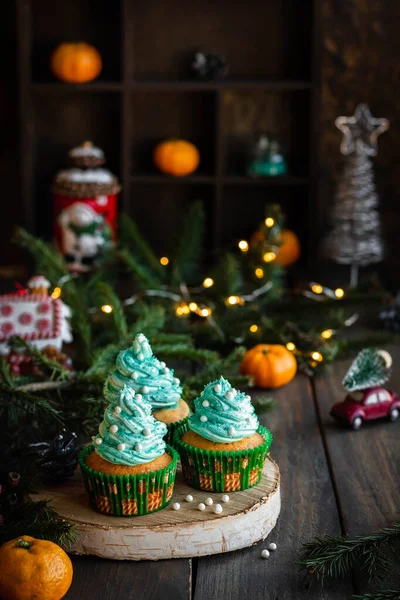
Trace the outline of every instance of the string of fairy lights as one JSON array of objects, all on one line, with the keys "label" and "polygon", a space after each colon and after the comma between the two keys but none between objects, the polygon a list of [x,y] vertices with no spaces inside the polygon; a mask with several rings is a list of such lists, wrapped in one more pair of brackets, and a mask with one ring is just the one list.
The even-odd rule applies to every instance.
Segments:
[{"label": "string of fairy lights", "polygon": [[[206,320],[223,338],[224,334],[213,317],[213,309],[200,296],[215,285],[215,280],[208,275],[198,287],[188,288],[184,282],[179,285],[179,293],[166,289],[148,289],[127,298],[122,302],[124,306],[132,305],[143,296],[163,298],[171,301],[175,315],[179,318],[184,318],[194,314]],[[333,289],[316,282],[311,282],[307,290],[301,291],[304,296],[317,301],[322,301],[327,298],[340,301],[346,295],[342,288]],[[227,308],[239,307],[254,301],[271,290],[273,286],[273,282],[269,281],[248,294],[227,296],[224,301]],[[294,342],[288,341],[285,347],[296,356],[307,360],[310,367],[314,368],[324,361],[324,355],[317,349],[305,352],[297,348]],[[271,263],[277,258],[278,246],[271,245],[262,255],[262,262]],[[62,284],[78,275],[71,274],[61,278],[52,293],[52,298],[60,298],[62,293]],[[337,332],[333,329],[326,329],[320,332],[321,343],[328,342]],[[250,247],[247,240],[241,239],[237,245],[241,253],[247,253]],[[255,335],[260,333],[261,324],[251,323],[248,329],[249,333]],[[254,274],[257,279],[264,279],[264,270],[261,264],[254,268]],[[112,314],[113,306],[109,304],[103,304],[100,309],[104,314]],[[267,216],[264,221],[265,226],[270,230],[275,224],[275,219]],[[359,316],[355,314],[344,322],[345,327],[352,325]],[[166,256],[162,256],[159,260],[162,267],[167,267],[171,260]],[[96,312],[99,308],[94,306],[90,312]]]}]

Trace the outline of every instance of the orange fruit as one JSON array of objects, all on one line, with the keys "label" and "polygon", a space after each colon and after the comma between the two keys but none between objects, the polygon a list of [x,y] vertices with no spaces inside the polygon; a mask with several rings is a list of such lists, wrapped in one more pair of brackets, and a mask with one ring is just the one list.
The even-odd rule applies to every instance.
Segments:
[{"label": "orange fruit", "polygon": [[59,546],[52,542],[44,540],[38,540],[29,536],[22,536],[4,544],[0,548],[0,596],[6,600],[59,600],[64,597],[71,585],[73,574],[73,570],[71,561],[67,554]]}]

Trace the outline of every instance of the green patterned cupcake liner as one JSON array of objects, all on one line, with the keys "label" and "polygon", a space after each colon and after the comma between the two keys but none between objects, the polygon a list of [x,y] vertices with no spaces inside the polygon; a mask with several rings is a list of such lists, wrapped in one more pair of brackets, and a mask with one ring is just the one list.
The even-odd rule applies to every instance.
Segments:
[{"label": "green patterned cupcake liner", "polygon": [[147,474],[127,475],[115,475],[107,474],[91,469],[86,463],[86,459],[95,447],[91,445],[81,451],[79,457],[79,463],[82,472],[86,490],[89,495],[91,504],[95,510],[107,515],[125,517],[142,516],[162,509],[168,505],[172,497],[175,479],[178,458],[178,453],[171,446],[167,446],[166,451],[172,458],[172,462],[166,467]]},{"label": "green patterned cupcake liner", "polygon": [[167,429],[168,429],[167,433],[164,437],[164,441],[171,446],[175,448],[175,434],[178,429],[184,432],[189,431],[189,416],[182,419],[173,423],[167,424]]},{"label": "green patterned cupcake liner", "polygon": [[174,445],[180,455],[184,480],[193,488],[216,492],[229,492],[247,489],[258,484],[261,478],[263,468],[272,440],[272,435],[270,431],[260,425],[256,433],[261,434],[265,441],[259,446],[248,450],[226,451],[217,451],[200,449],[185,443],[181,439],[187,429],[178,429],[175,435],[175,441]]}]

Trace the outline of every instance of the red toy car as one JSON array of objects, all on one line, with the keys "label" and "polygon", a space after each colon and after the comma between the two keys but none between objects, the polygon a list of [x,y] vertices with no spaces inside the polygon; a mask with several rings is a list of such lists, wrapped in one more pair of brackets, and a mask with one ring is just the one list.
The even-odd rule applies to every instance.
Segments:
[{"label": "red toy car", "polygon": [[400,401],[397,395],[393,392],[380,387],[374,387],[366,390],[352,392],[347,395],[344,401],[334,404],[330,412],[331,416],[341,421],[347,422],[352,428],[356,430],[360,428],[364,420],[371,420],[385,417],[389,417],[392,422],[396,421],[400,414]]}]

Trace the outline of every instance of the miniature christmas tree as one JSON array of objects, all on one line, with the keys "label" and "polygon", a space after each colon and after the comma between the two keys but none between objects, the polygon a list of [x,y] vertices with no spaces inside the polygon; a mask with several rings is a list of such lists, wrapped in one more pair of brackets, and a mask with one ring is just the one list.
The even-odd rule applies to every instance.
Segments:
[{"label": "miniature christmas tree", "polygon": [[153,410],[174,407],[180,401],[182,390],[179,379],[175,377],[173,370],[169,369],[164,362],[160,361],[154,356],[148,339],[141,333],[136,335],[130,348],[119,353],[115,368],[107,378],[104,388],[104,395],[107,401],[115,402],[122,387],[127,384],[137,393],[141,393],[145,400],[151,404]]},{"label": "miniature christmas tree", "polygon": [[379,134],[388,129],[390,123],[385,119],[377,119],[373,118],[367,106],[361,104],[357,108],[353,117],[339,117],[334,124],[345,134],[341,146],[341,153],[348,157],[338,188],[332,213],[331,212],[332,229],[324,243],[324,254],[338,263],[351,265],[351,287],[357,286],[359,266],[364,266],[381,261],[383,257],[383,244],[381,234],[380,218],[377,210],[378,204],[378,198],[375,188],[373,169],[369,156],[377,155],[377,138]]},{"label": "miniature christmas tree", "polygon": [[124,385],[117,395],[115,401],[108,405],[104,413],[104,418],[99,427],[99,434],[93,437],[98,454],[107,461],[118,464],[131,465],[144,464],[154,460],[165,452],[166,446],[163,438],[167,431],[166,425],[156,420],[151,413],[152,409],[150,404],[141,394],[137,394],[130,386]]},{"label": "miniature christmas tree", "polygon": [[376,386],[381,386],[390,378],[392,361],[390,354],[386,351],[373,348],[368,348],[361,351],[351,365],[342,382],[343,387],[349,392],[360,390],[364,390]]}]

